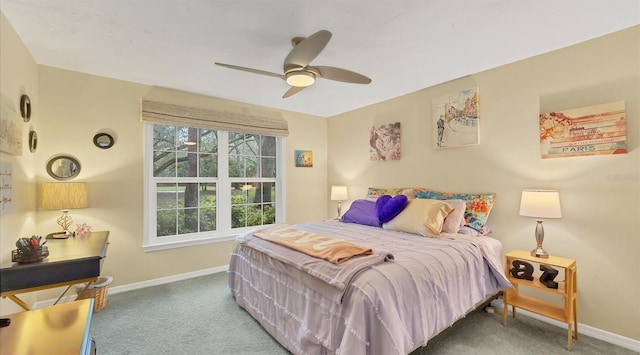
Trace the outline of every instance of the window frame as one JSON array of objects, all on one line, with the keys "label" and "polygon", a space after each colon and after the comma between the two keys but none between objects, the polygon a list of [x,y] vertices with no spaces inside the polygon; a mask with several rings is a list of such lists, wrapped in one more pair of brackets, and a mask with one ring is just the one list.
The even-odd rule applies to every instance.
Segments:
[{"label": "window frame", "polygon": [[[232,240],[237,236],[259,227],[258,226],[231,228],[231,189],[232,183],[243,182],[275,182],[276,193],[275,214],[275,224],[283,223],[285,214],[285,158],[284,153],[285,137],[261,134],[261,136],[276,137],[276,178],[265,178],[229,177],[229,166],[228,131],[218,129],[218,177],[153,177],[154,154],[153,147],[153,131],[154,123],[144,123],[144,215],[143,248],[145,252],[212,243],[222,242]],[[157,237],[157,204],[156,183],[189,183],[192,182],[216,182],[216,231],[200,232],[171,236]],[[187,127],[183,125],[173,124],[168,126]]]}]

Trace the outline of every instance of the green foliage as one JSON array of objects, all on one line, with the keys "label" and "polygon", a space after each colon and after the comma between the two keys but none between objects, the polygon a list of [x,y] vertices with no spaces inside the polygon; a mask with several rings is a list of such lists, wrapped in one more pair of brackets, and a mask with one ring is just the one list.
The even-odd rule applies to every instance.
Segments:
[{"label": "green foliage", "polygon": [[[153,132],[153,177],[184,178],[189,182],[157,183],[156,194],[157,237],[216,230],[217,221],[216,200],[217,188],[216,183],[203,183],[199,178],[218,177],[218,150],[219,146],[218,131],[176,126],[154,125]],[[264,178],[275,178],[276,162],[276,137],[234,132],[228,132],[229,177]],[[232,184],[231,210],[232,228],[237,228],[275,223],[275,182],[244,182]],[[248,184],[254,187],[245,191]]]},{"label": "green foliage", "polygon": [[232,228],[240,228],[250,226],[256,226],[266,224],[271,224],[275,223],[275,209],[273,204],[246,204],[247,198],[242,194],[232,196]]}]

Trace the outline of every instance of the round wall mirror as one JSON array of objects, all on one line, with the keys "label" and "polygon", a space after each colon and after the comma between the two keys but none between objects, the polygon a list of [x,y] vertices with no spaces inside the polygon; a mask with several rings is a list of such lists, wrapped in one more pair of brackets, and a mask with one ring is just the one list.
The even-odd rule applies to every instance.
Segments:
[{"label": "round wall mirror", "polygon": [[52,177],[57,180],[70,180],[74,178],[79,175],[80,169],[80,163],[75,158],[68,156],[58,156],[53,158],[48,161],[46,169],[48,174]]},{"label": "round wall mirror", "polygon": [[29,148],[30,152],[34,153],[36,151],[37,147],[37,135],[36,131],[30,131],[29,134]]},{"label": "round wall mirror", "polygon": [[22,116],[24,122],[29,122],[31,117],[31,104],[29,96],[25,94],[21,96],[20,104],[21,118]]},{"label": "round wall mirror", "polygon": [[93,141],[94,143],[98,148],[105,149],[111,148],[114,144],[114,139],[110,134],[106,133],[99,133],[94,136]]}]

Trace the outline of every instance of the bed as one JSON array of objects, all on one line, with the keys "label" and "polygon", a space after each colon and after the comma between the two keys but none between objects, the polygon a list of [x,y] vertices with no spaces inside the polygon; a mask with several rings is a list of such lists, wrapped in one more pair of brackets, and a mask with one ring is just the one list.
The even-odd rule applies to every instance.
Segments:
[{"label": "bed", "polygon": [[229,287],[236,302],[261,324],[263,328],[293,354],[407,354],[425,345],[432,338],[500,291],[511,286],[502,272],[502,244],[494,238],[443,232],[436,238],[369,225],[332,220],[294,225],[295,229],[332,237],[370,248],[378,259],[332,283],[333,278],[323,278],[313,272],[322,261],[304,260],[296,267],[289,257],[275,258],[268,249],[270,241],[262,241],[250,232],[239,237],[231,257],[228,274]]}]

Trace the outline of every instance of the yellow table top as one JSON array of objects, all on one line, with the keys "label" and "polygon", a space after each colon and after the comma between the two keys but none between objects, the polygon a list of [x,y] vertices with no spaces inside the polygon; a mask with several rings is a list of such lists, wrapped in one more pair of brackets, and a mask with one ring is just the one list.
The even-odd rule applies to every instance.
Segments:
[{"label": "yellow table top", "polygon": [[85,354],[89,345],[88,334],[93,308],[93,299],[81,300],[3,316],[0,318],[11,318],[10,326],[0,328],[0,355],[31,354]]}]

